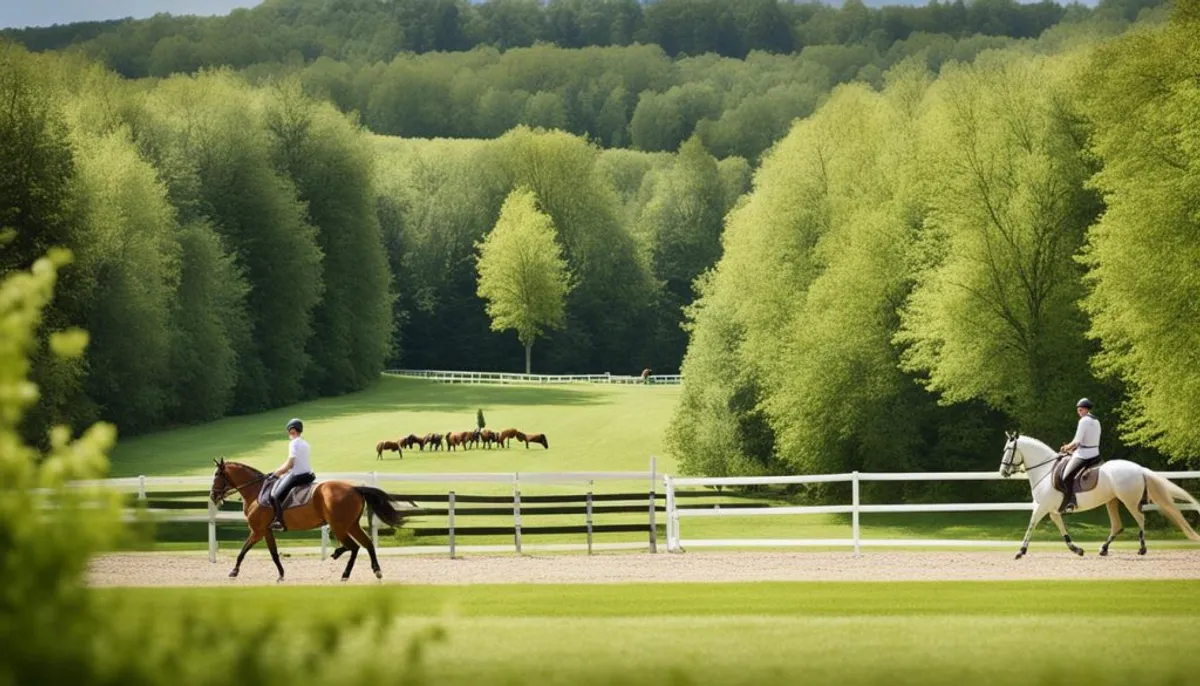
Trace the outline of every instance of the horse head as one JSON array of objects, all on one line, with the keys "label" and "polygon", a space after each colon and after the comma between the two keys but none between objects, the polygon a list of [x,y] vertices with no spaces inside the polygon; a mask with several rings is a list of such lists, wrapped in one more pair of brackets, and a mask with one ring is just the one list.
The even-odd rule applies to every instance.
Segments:
[{"label": "horse head", "polygon": [[219,505],[224,500],[225,496],[231,489],[228,478],[226,474],[226,465],[224,459],[213,459],[216,466],[214,474],[212,487],[210,491],[210,499],[214,504]]},{"label": "horse head", "polygon": [[1018,447],[1019,433],[1006,431],[1006,441],[999,471],[1001,477],[1007,478],[1015,471],[1017,464],[1023,464],[1023,458]]}]

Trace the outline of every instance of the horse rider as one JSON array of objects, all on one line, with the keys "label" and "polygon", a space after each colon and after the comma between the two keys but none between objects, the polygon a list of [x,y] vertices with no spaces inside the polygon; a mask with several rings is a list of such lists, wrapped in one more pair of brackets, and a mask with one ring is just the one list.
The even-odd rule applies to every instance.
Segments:
[{"label": "horse rider", "polygon": [[313,482],[316,479],[311,467],[309,443],[302,437],[303,423],[299,418],[293,418],[286,424],[286,430],[290,438],[287,460],[272,474],[281,478],[272,490],[271,499],[275,512],[275,520],[270,528],[280,531],[285,531],[283,503],[289,491],[296,486]]},{"label": "horse rider", "polygon": [[1064,496],[1058,512],[1063,513],[1074,510],[1076,506],[1073,484],[1074,477],[1085,468],[1100,461],[1099,447],[1101,432],[1100,422],[1091,414],[1093,404],[1088,398],[1081,398],[1077,404],[1077,413],[1080,417],[1075,435],[1072,441],[1062,446],[1060,450],[1062,454],[1070,454],[1069,462],[1064,469],[1061,484]]}]

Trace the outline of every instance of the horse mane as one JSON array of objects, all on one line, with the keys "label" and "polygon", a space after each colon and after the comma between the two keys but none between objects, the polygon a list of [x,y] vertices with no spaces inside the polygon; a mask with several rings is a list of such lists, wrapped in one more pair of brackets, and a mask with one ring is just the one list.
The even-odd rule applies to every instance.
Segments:
[{"label": "horse mane", "polygon": [[1018,437],[1020,441],[1042,451],[1048,455],[1057,454],[1057,451],[1038,439],[1027,435],[1022,434]]},{"label": "horse mane", "polygon": [[245,469],[253,473],[254,476],[262,476],[264,473],[249,465],[243,463],[226,461],[224,464],[227,466],[234,465]]}]

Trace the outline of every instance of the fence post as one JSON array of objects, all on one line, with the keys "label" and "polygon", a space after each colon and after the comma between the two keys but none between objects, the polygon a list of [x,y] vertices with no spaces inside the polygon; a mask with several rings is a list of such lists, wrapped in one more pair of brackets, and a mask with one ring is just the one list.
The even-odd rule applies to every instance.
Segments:
[{"label": "fence post", "polygon": [[675,497],[673,484],[671,475],[664,475],[664,484],[666,496],[666,510],[667,546],[667,552],[677,552],[678,544],[678,522],[675,511]]},{"label": "fence post", "polygon": [[[368,510],[368,519],[370,527],[370,535],[372,542],[372,544],[377,550],[379,546],[378,533],[378,524],[376,519],[371,515],[369,507]],[[371,485],[374,487],[378,487],[378,475],[377,471],[371,471]]]},{"label": "fence post", "polygon": [[586,495],[586,516],[587,542],[588,554],[591,555],[593,546],[593,499],[592,486],[593,482],[589,481],[589,489]]},{"label": "fence post", "polygon": [[323,560],[327,559],[327,554],[329,542],[329,528],[327,524],[321,527],[321,559]]},{"label": "fence post", "polygon": [[649,544],[651,553],[657,553],[656,514],[656,456],[650,455],[650,481],[649,504]]},{"label": "fence post", "polygon": [[145,483],[146,477],[143,475],[139,475],[138,480],[138,499],[144,501],[147,499],[146,488]]},{"label": "fence post", "polygon": [[449,550],[450,558],[454,560],[455,554],[455,491],[450,490],[448,500],[448,528]]},{"label": "fence post", "polygon": [[215,563],[217,551],[216,520],[217,506],[211,499],[208,502],[208,512],[209,516],[208,529],[208,534],[209,556],[210,563]]},{"label": "fence post", "polygon": [[852,472],[852,534],[854,553],[856,557],[860,555],[860,522],[859,518],[860,496],[860,487],[859,472],[856,470]]},{"label": "fence post", "polygon": [[521,524],[520,501],[519,473],[514,473],[513,484],[514,529],[514,540],[516,553],[520,555],[522,551],[521,542]]}]

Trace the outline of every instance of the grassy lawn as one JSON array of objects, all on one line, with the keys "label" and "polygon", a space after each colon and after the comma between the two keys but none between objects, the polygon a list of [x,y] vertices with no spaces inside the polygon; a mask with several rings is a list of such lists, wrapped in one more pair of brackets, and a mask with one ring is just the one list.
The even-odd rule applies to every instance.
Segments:
[{"label": "grassy lawn", "polygon": [[[283,428],[289,417],[298,416],[305,420],[305,436],[312,445],[314,467],[317,472],[455,473],[460,472],[647,471],[650,455],[657,455],[659,472],[675,473],[675,464],[663,453],[663,434],[680,392],[680,386],[605,385],[515,386],[440,384],[422,380],[384,377],[369,389],[337,398],[327,398],[254,415],[232,417],[205,424],[120,440],[111,457],[111,476],[158,475],[211,475],[214,457],[243,462],[264,470],[276,468],[286,457],[287,438]],[[482,409],[490,429],[514,428],[547,434],[551,448],[517,446],[504,450],[475,450],[448,452],[406,451],[402,460],[387,452],[383,461],[376,460],[375,443],[407,435],[475,429],[476,409]]]},{"label": "grassy lawn", "polygon": [[[120,603],[123,622],[156,608],[255,608],[302,622],[368,605],[396,616],[387,640],[396,659],[419,654],[421,675],[428,684],[567,683],[775,684],[814,683],[989,683],[1184,684],[1200,679],[1200,653],[1192,652],[1200,616],[1200,583],[1192,581],[1058,582],[820,583],[550,585],[184,589],[114,589],[99,591],[102,601]],[[429,628],[437,626],[439,638],[429,639]],[[411,651],[413,641],[424,642],[423,650]]]}]

